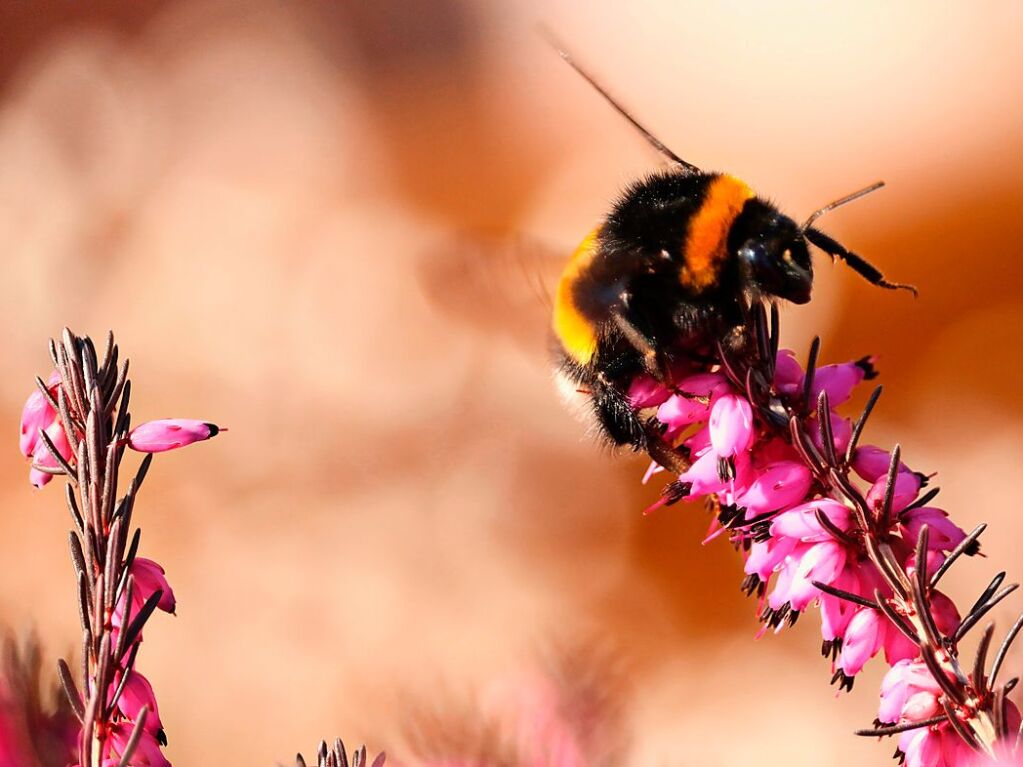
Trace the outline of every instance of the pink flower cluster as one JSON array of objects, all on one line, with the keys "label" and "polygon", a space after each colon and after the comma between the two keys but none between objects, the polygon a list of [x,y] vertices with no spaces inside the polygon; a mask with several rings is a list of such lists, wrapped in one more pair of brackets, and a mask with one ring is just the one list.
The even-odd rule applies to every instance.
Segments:
[{"label": "pink flower cluster", "polygon": [[[781,402],[798,403],[802,410],[801,427],[813,445],[798,449],[785,417],[772,422],[722,368],[694,372],[678,371],[671,387],[644,375],[633,382],[629,395],[635,409],[653,411],[667,441],[688,458],[688,466],[648,511],[684,499],[706,499],[716,513],[707,540],[725,533],[745,557],[743,589],[759,598],[764,631],[791,625],[811,605],[819,606],[824,654],[832,661],[832,682],[847,690],[869,659],[881,653],[892,668],[886,679],[879,722],[920,722],[937,714],[938,689],[929,669],[921,663],[921,647],[879,607],[881,603],[910,621],[905,605],[894,599],[893,588],[869,559],[862,522],[855,509],[805,456],[808,449],[820,456],[838,456],[844,482],[858,476],[869,513],[870,536],[885,543],[905,573],[912,576],[916,568],[916,544],[922,527],[927,526],[926,573],[934,573],[967,536],[942,510],[928,504],[934,493],[919,496],[927,478],[900,463],[893,467],[891,452],[872,445],[856,446],[845,461],[855,425],[835,408],[848,401],[859,383],[875,375],[869,360],[815,368],[811,381],[790,351],[780,351],[774,361],[770,392]],[[959,764],[958,750],[976,754],[946,721],[904,732],[898,746],[910,767],[935,767]],[[941,636],[954,636],[961,617],[951,599],[935,590],[928,593],[931,617]],[[801,403],[827,403],[826,413]],[[663,470],[655,462],[646,478]]]},{"label": "pink flower cluster", "polygon": [[[898,751],[905,755],[907,764],[934,767],[941,765],[978,765],[984,762],[954,729],[949,720],[943,716],[943,708],[940,702],[942,689],[930,670],[919,659],[903,659],[893,665],[882,682],[878,722],[895,725],[938,720],[934,725],[907,730],[901,733],[898,742]],[[1021,724],[1020,711],[1011,701],[1007,701],[1006,714],[1008,728],[1012,731],[1018,730]]]},{"label": "pink flower cluster", "polygon": [[[55,370],[46,383],[48,397],[40,390],[33,391],[26,401],[21,418],[20,433],[20,449],[23,455],[31,460],[30,481],[37,489],[45,486],[60,467],[51,445],[59,455],[59,459],[73,466],[75,461],[75,452],[66,434],[58,413],[52,404],[57,401],[60,376]],[[140,424],[129,433],[127,445],[134,450],[145,453],[161,452],[181,447],[216,436],[222,430],[213,424],[196,419],[160,419]]]}]

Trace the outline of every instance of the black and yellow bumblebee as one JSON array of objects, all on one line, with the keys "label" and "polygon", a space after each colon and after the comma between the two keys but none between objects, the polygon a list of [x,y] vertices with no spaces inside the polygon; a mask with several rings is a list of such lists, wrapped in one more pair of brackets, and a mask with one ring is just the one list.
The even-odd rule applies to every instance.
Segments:
[{"label": "black and yellow bumblebee", "polygon": [[882,186],[880,182],[824,206],[799,225],[732,175],[702,171],[667,148],[622,107],[561,49],[559,54],[657,149],[672,165],[631,185],[614,205],[604,221],[582,241],[562,273],[553,302],[553,325],[560,373],[568,388],[588,397],[600,431],[611,443],[645,451],[663,463],[670,449],[630,403],[626,394],[631,380],[644,371],[669,384],[673,364],[681,360],[714,356],[716,345],[742,329],[754,302],[783,299],[799,305],[810,301],[813,275],[809,244],[842,261],[875,286],[916,291],[912,286],[888,282],[880,271],[813,225],[822,214]]}]

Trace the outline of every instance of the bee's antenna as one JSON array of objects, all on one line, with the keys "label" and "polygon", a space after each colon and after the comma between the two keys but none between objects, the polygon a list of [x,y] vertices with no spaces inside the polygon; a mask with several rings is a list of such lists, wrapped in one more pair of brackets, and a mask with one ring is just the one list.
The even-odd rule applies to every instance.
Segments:
[{"label": "bee's antenna", "polygon": [[696,166],[683,160],[641,124],[598,83],[593,76],[583,69],[563,47],[551,31],[546,26],[540,25],[539,30],[540,35],[551,45],[564,61],[568,64],[585,80],[623,117],[638,131],[642,134],[649,144],[672,162],[683,167],[689,172],[696,173],[701,172]]},{"label": "bee's antenna", "polygon": [[816,220],[826,213],[850,202],[860,198],[885,186],[885,182],[879,181],[852,193],[829,203],[813,212],[802,225],[799,232],[805,233],[813,224]]}]

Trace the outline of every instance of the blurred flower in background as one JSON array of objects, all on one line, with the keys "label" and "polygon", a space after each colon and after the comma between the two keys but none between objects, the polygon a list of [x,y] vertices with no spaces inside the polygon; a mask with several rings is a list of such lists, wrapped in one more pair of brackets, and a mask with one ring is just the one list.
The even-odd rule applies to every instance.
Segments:
[{"label": "blurred flower in background", "polygon": [[20,643],[8,635],[3,641],[0,669],[0,767],[66,767],[75,761],[79,723],[51,674],[43,669],[42,651],[36,637],[30,636]]},{"label": "blurred flower in background", "polygon": [[[922,290],[919,301],[872,290],[846,271],[819,261],[815,302],[786,312],[784,346],[803,349],[810,334],[822,333],[829,360],[876,354],[889,393],[871,428],[878,445],[900,440],[919,466],[936,467],[944,501],[966,530],[985,519],[999,531],[984,545],[991,562],[1010,564],[1023,536],[1023,521],[1004,505],[1004,486],[976,476],[1010,476],[1023,459],[1020,261],[1012,250],[1023,234],[1023,101],[1010,74],[1023,67],[1017,4],[939,8],[924,2],[848,6],[680,4],[437,2],[368,3],[102,2],[72,7],[50,2],[0,7],[0,231],[5,245],[0,310],[8,370],[40,371],[39,340],[66,323],[99,335],[113,326],[147,384],[134,401],[137,412],[162,414],[171,399],[232,426],[232,449],[180,455],[150,482],[145,531],[186,600],[179,619],[146,636],[146,676],[159,691],[171,762],[274,763],[330,732],[383,749],[399,765],[402,704],[437,690],[483,690],[510,667],[528,669],[550,637],[606,636],[629,663],[627,764],[668,763],[684,742],[688,761],[859,764],[878,757],[876,743],[853,741],[848,730],[878,713],[869,694],[833,702],[821,690],[814,631],[800,627],[749,652],[757,621],[735,583],[736,556],[725,547],[700,547],[707,519],[684,505],[642,518],[660,488],[634,488],[643,462],[612,462],[584,438],[551,389],[542,289],[628,180],[657,167],[658,159],[534,34],[542,21],[673,149],[699,165],[734,172],[796,216],[880,177],[889,187],[828,221],[837,238]],[[62,538],[68,523],[31,492],[10,439],[8,460],[0,461],[0,620],[12,627],[37,625],[49,658],[65,652],[78,635]],[[11,437],[24,404],[24,375],[0,380]],[[983,565],[948,578],[950,592],[979,593],[989,569]],[[744,720],[741,740],[722,714],[767,698],[778,703]],[[219,680],[200,695],[179,681],[182,657],[196,678]],[[793,720],[815,722],[797,738],[777,738]],[[880,671],[866,668],[864,689],[880,685]],[[223,718],[240,698],[248,715]],[[714,688],[714,706],[693,695]]]}]

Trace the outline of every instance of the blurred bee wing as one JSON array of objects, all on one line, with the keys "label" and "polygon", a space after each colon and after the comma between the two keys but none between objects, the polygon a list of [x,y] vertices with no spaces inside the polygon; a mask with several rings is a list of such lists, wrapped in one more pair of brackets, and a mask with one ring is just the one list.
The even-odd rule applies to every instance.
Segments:
[{"label": "blurred bee wing", "polygon": [[521,236],[511,237],[467,231],[424,252],[418,261],[417,276],[426,298],[439,312],[491,337],[506,339],[526,348],[546,350],[552,307],[552,294],[568,255],[536,240]]}]

